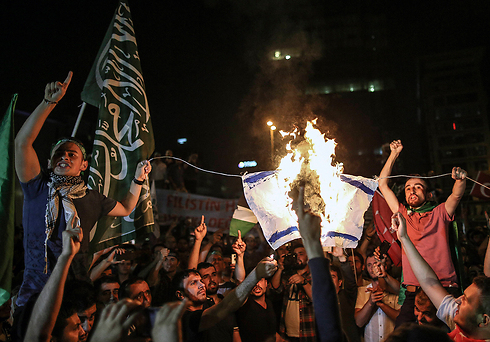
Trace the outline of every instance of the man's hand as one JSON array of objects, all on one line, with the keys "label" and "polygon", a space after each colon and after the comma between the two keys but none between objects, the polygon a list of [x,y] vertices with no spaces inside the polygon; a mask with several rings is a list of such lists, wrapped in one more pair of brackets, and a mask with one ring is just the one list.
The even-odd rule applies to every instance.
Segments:
[{"label": "man's hand", "polygon": [[180,302],[174,302],[166,303],[158,312],[156,316],[153,328],[151,334],[153,341],[158,342],[175,342],[179,341],[179,334],[178,323],[184,312],[188,301],[189,300],[185,299]]},{"label": "man's hand", "polygon": [[73,257],[76,253],[77,254],[80,248],[81,242],[83,238],[83,232],[80,227],[72,228],[67,227],[62,233],[62,255],[69,256]]},{"label": "man's hand", "polygon": [[347,261],[347,258],[342,247],[333,247],[331,253],[334,256],[338,258],[340,262],[344,262]]},{"label": "man's hand", "polygon": [[70,71],[67,76],[64,82],[62,83],[58,81],[49,83],[46,85],[45,90],[44,99],[49,101],[50,102],[57,102],[62,99],[65,94],[68,87],[71,81],[73,73],[74,72]]},{"label": "man's hand", "polygon": [[151,170],[152,169],[151,164],[148,160],[145,160],[138,163],[134,178],[140,181],[144,181],[147,177]]},{"label": "man's hand", "polygon": [[452,172],[452,178],[455,180],[463,180],[466,178],[467,174],[467,172],[459,167],[453,167]]},{"label": "man's hand", "polygon": [[369,300],[370,304],[374,306],[375,305],[379,306],[382,301],[383,297],[384,297],[383,292],[383,291],[378,288],[368,288],[366,291],[372,292],[371,293]]},{"label": "man's hand", "polygon": [[306,279],[302,276],[296,273],[297,274],[292,275],[288,280],[288,284],[303,284],[305,280]]},{"label": "man's hand", "polygon": [[271,260],[268,256],[260,261],[256,268],[257,275],[259,279],[272,277],[277,269],[277,263],[275,260]]},{"label": "man's hand", "polygon": [[401,140],[394,140],[394,141],[390,143],[390,149],[392,154],[394,154],[399,155],[403,149],[403,144],[402,146]]},{"label": "man's hand", "polygon": [[324,255],[320,240],[321,234],[321,218],[310,210],[305,210],[304,201],[304,187],[300,187],[296,205],[294,205],[298,219],[298,227],[309,259],[320,257],[324,257]]},{"label": "man's hand", "polygon": [[207,229],[206,225],[204,221],[204,215],[202,215],[202,217],[200,225],[194,229],[194,231],[195,239],[201,241],[203,240],[207,233]]},{"label": "man's hand", "polygon": [[123,254],[126,252],[126,249],[122,248],[117,248],[112,251],[112,252],[108,257],[106,260],[112,264],[115,264],[122,263],[122,260],[116,260],[115,255],[116,257],[116,254],[122,255]]},{"label": "man's hand", "polygon": [[102,312],[99,320],[90,339],[91,342],[115,342],[120,341],[123,336],[132,324],[142,308],[138,303],[129,299],[123,299],[117,303],[106,306]]},{"label": "man's hand", "polygon": [[232,248],[237,255],[238,256],[239,256],[243,255],[246,249],[246,245],[244,241],[241,238],[241,232],[242,231],[238,230],[238,237],[234,244],[233,243]]},{"label": "man's hand", "polygon": [[408,237],[407,233],[406,224],[405,218],[403,217],[401,213],[397,212],[393,214],[391,219],[392,223],[392,228],[397,231],[397,235],[399,240],[401,241],[403,239]]}]

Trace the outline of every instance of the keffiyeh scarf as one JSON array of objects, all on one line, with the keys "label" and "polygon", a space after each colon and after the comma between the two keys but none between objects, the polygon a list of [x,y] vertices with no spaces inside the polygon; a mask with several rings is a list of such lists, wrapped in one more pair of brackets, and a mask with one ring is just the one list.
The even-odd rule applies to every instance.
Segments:
[{"label": "keffiyeh scarf", "polygon": [[84,198],[87,188],[81,176],[61,176],[51,172],[48,184],[48,198],[46,206],[45,222],[46,224],[45,233],[46,233],[44,246],[45,248],[45,265],[44,272],[46,275],[48,266],[47,249],[48,249],[47,244],[54,230],[56,222],[58,218],[60,210],[60,199],[64,210],[64,214],[67,227],[80,227],[80,220],[72,199]]}]

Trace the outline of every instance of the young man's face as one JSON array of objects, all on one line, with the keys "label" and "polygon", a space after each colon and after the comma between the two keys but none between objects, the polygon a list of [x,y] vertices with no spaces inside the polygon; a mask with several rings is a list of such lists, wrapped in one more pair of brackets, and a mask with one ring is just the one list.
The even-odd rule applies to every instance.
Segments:
[{"label": "young man's face", "polygon": [[353,271],[359,276],[363,270],[364,268],[364,266],[358,256],[356,255],[353,257],[352,255],[348,255],[348,260],[350,264]]},{"label": "young man's face", "polygon": [[414,305],[414,313],[416,318],[419,325],[424,325],[428,324],[431,325],[434,321],[438,319],[436,315],[436,309],[432,303],[428,300],[423,303],[416,297]]},{"label": "young man's face", "polygon": [[294,249],[294,252],[297,256],[297,263],[298,267],[305,268],[308,264],[308,259],[305,248],[303,247],[299,247]]},{"label": "young man's face", "polygon": [[95,315],[97,310],[96,304],[93,304],[92,306],[85,310],[77,313],[80,320],[81,326],[85,333],[82,338],[81,341],[86,341],[91,330],[92,330],[95,319]]},{"label": "young man's face", "polygon": [[426,183],[421,179],[417,178],[413,178],[408,180],[405,184],[405,193],[406,201],[412,208],[417,208],[423,205],[426,201],[428,199],[427,194],[427,188]]},{"label": "young man's face", "polygon": [[205,284],[201,280],[201,276],[193,273],[191,273],[184,281],[184,286],[185,296],[193,303],[204,303],[206,300],[206,288]]},{"label": "young man's face", "polygon": [[117,264],[117,269],[119,274],[123,275],[127,275],[131,272],[131,268],[132,262],[129,260],[122,260],[121,263]]},{"label": "young man's face", "polygon": [[88,165],[87,161],[83,160],[83,156],[82,152],[78,146],[74,143],[70,142],[66,142],[57,148],[52,155],[50,162],[48,166],[53,169],[53,171],[56,175],[73,176],[79,176],[81,172],[87,169]]},{"label": "young man's face", "polygon": [[335,287],[337,295],[339,291],[342,284],[342,280],[339,280],[338,275],[336,271],[330,271],[331,277]]},{"label": "young man's face", "polygon": [[81,325],[81,322],[76,312],[74,314],[65,320],[67,324],[63,330],[61,338],[61,342],[76,342],[83,341],[84,335],[86,334]]},{"label": "young man's face", "polygon": [[130,285],[129,290],[130,290],[130,294],[129,298],[138,302],[145,308],[147,308],[151,306],[152,297],[151,292],[148,285],[145,281],[140,281]]},{"label": "young man's face", "polygon": [[261,296],[265,295],[267,288],[267,280],[264,278],[258,281],[258,282],[252,290],[251,295],[252,296],[256,298],[263,297]]},{"label": "young man's face", "polygon": [[105,305],[107,305],[111,303],[114,303],[118,301],[118,294],[120,286],[119,283],[115,282],[117,283],[102,283],[101,286],[100,290],[98,294],[97,300]]},{"label": "young man's face", "polygon": [[478,322],[478,317],[481,316],[478,312],[481,292],[479,288],[475,284],[471,284],[464,292],[464,294],[457,299],[458,309],[454,318],[454,322],[465,332],[469,333],[475,330],[480,322]]},{"label": "young man's face", "polygon": [[371,279],[377,279],[378,277],[377,273],[375,271],[375,266],[378,262],[376,260],[374,256],[371,256],[366,259],[366,269]]},{"label": "young man's face", "polygon": [[215,267],[209,267],[207,268],[203,268],[199,270],[200,276],[201,274],[201,281],[205,284],[206,288],[206,291],[207,295],[213,295],[217,293],[218,289],[218,276]]},{"label": "young man's face", "polygon": [[180,263],[178,259],[176,257],[172,256],[167,256],[164,261],[163,263],[163,267],[166,272],[171,273],[176,271]]}]

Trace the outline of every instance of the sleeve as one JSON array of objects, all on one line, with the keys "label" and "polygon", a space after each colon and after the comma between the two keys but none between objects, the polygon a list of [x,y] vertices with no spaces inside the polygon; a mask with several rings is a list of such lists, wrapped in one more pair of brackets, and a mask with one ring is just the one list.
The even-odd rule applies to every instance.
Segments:
[{"label": "sleeve", "polygon": [[101,210],[100,213],[101,217],[106,215],[116,206],[117,202],[117,201],[102,194],[97,191],[91,191],[93,197],[94,196],[95,197],[97,201],[100,205]]},{"label": "sleeve", "polygon": [[343,290],[351,302],[355,303],[356,301],[357,296],[358,288],[353,270],[352,269],[349,262],[345,261],[347,262],[341,262],[340,265],[341,270],[343,279]]},{"label": "sleeve", "polygon": [[445,323],[449,327],[451,331],[455,329],[454,317],[457,310],[458,310],[458,306],[455,298],[451,295],[446,295],[443,299],[438,309],[436,314],[439,319]]},{"label": "sleeve", "polygon": [[46,178],[42,172],[37,175],[37,176],[25,183],[20,182],[20,183],[25,199],[31,199],[37,197],[47,185],[47,181]]},{"label": "sleeve", "polygon": [[312,290],[313,302],[315,313],[316,324],[318,331],[319,340],[323,342],[330,341],[335,342],[343,340],[338,304],[338,300],[334,284],[331,278],[330,269],[330,261],[325,258],[313,258],[308,261],[312,278]]}]

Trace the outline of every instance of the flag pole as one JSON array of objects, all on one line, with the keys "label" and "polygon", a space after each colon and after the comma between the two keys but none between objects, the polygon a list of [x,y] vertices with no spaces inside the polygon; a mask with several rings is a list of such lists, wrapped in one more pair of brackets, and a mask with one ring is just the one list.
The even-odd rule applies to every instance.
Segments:
[{"label": "flag pole", "polygon": [[87,102],[83,102],[78,115],[77,120],[74,127],[72,132],[71,137],[75,137],[76,134],[80,123],[85,109],[87,104],[85,103]]}]

